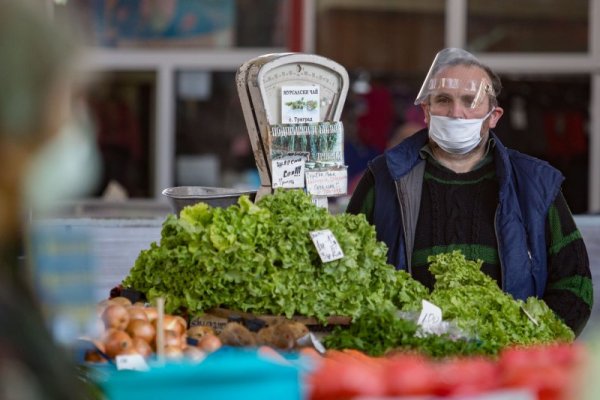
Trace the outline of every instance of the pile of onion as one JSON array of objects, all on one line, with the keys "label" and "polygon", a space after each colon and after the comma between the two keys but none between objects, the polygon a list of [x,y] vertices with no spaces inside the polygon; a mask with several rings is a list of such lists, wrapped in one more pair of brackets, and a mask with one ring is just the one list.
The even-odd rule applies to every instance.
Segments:
[{"label": "pile of onion", "polygon": [[116,297],[99,303],[97,309],[99,318],[103,328],[99,338],[91,340],[98,351],[88,351],[84,359],[89,362],[107,362],[106,358],[101,355],[101,352],[111,359],[121,355],[139,354],[146,359],[157,353],[161,338],[164,356],[168,359],[179,359],[186,357],[193,361],[202,361],[208,353],[215,351],[222,346],[219,339],[210,328],[193,327],[188,331],[195,345],[188,345],[188,333],[187,321],[181,316],[167,314],[163,315],[163,332],[162,336],[158,334],[159,325],[158,308],[140,303],[132,304],[130,300],[124,297]]}]

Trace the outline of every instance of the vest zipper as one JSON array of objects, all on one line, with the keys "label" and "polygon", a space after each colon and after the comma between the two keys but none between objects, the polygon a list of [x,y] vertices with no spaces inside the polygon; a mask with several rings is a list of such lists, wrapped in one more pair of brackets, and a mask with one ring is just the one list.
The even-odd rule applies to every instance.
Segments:
[{"label": "vest zipper", "polygon": [[403,199],[404,198],[399,186],[398,182],[395,182],[395,186],[399,205],[402,229],[403,233],[405,258],[407,267],[407,272],[412,276],[412,269],[411,260],[408,255],[409,251],[406,241],[407,235],[406,224],[403,217],[404,216]]},{"label": "vest zipper", "polygon": [[502,255],[501,248],[500,237],[498,234],[497,227],[498,209],[498,205],[495,212],[494,221],[494,231],[496,235],[497,244],[498,250],[498,255],[500,270],[500,286],[503,291],[504,289],[504,270],[501,253]]}]

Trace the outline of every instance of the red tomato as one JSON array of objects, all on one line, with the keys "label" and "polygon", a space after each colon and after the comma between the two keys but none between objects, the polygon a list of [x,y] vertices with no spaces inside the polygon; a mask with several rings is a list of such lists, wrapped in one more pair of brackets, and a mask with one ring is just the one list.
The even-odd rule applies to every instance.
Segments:
[{"label": "red tomato", "polygon": [[397,356],[389,360],[389,364],[385,371],[385,376],[388,395],[405,396],[426,395],[433,394],[437,385],[436,373],[432,364],[422,357],[414,355]]},{"label": "red tomato", "polygon": [[537,394],[538,398],[544,400],[567,399],[574,383],[575,374],[584,360],[584,352],[582,346],[567,344],[556,344],[551,345],[511,348],[502,352],[499,362],[501,370],[501,377],[503,385],[507,387],[517,387],[528,388]]},{"label": "red tomato", "polygon": [[386,391],[384,377],[381,369],[372,367],[360,362],[341,362],[324,358],[317,370],[308,377],[309,399],[316,400],[350,398],[356,396],[384,396]]},{"label": "red tomato", "polygon": [[500,380],[499,371],[495,363],[488,359],[477,357],[467,357],[448,360],[440,363],[436,368],[438,383],[437,390],[437,394],[445,396],[448,395],[458,396],[473,395],[496,389],[500,386]]}]

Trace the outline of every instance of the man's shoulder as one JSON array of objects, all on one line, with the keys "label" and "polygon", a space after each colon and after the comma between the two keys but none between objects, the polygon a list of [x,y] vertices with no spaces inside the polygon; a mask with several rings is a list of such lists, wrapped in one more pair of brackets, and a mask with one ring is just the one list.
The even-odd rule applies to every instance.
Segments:
[{"label": "man's shoulder", "polygon": [[526,154],[514,149],[506,149],[506,150],[509,158],[513,164],[521,165],[526,168],[536,166],[541,166],[546,167],[550,169],[559,171],[548,162],[539,158]]},{"label": "man's shoulder", "polygon": [[531,168],[539,166],[543,168],[548,168],[552,170],[559,171],[546,161],[541,159],[519,151],[511,148],[505,147],[496,135],[494,135],[495,145],[496,150],[502,155],[502,154],[514,165],[518,167]]},{"label": "man's shoulder", "polygon": [[411,171],[421,158],[420,151],[427,142],[427,130],[424,129],[407,138],[371,161],[371,166],[382,169],[386,168],[393,179],[398,179]]},{"label": "man's shoulder", "polygon": [[563,174],[556,168],[546,161],[518,151],[513,149],[505,149],[506,157],[509,165],[505,165],[499,169],[506,171],[502,176],[510,176],[517,181],[521,182],[520,187],[528,189],[536,186],[539,190],[542,186],[549,189],[550,199],[554,199],[556,195],[556,190],[558,190],[564,179]]}]

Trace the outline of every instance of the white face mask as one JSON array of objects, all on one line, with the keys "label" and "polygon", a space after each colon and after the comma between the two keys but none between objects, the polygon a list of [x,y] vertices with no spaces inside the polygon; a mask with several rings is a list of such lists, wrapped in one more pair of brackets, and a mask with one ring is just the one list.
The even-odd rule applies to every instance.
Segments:
[{"label": "white face mask", "polygon": [[62,131],[36,155],[29,168],[24,186],[26,203],[34,212],[43,213],[52,209],[52,207],[66,200],[71,200],[88,193],[95,185],[99,176],[100,166],[100,157],[95,142],[93,129],[86,114],[79,114],[63,127]]},{"label": "white face mask", "polygon": [[494,108],[482,118],[468,119],[453,118],[449,117],[430,115],[429,130],[429,135],[439,146],[443,150],[449,153],[456,154],[466,154],[475,148],[481,142],[481,128],[483,123],[491,114],[494,110]]}]

